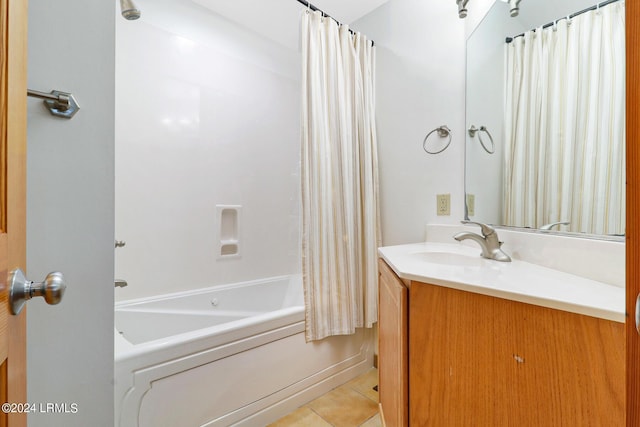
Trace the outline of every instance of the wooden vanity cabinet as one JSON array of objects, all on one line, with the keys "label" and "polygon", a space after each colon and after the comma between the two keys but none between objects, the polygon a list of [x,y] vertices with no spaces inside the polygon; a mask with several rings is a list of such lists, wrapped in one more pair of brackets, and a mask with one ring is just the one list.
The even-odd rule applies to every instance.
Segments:
[{"label": "wooden vanity cabinet", "polygon": [[[624,324],[597,318],[419,282],[401,280],[381,259],[380,264],[379,375],[380,402],[385,425],[389,427],[403,426],[624,426],[625,398]],[[404,404],[405,399],[408,405],[408,419]]]},{"label": "wooden vanity cabinet", "polygon": [[383,260],[379,260],[379,319],[378,326],[379,342],[378,361],[380,410],[387,427],[399,427],[408,425],[408,390],[409,386],[408,369],[408,289],[405,283],[399,279]]}]

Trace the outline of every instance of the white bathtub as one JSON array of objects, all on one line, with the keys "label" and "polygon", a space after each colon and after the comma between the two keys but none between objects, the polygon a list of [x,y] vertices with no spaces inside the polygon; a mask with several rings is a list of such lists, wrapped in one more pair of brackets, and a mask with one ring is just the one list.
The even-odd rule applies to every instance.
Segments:
[{"label": "white bathtub", "polygon": [[299,406],[362,373],[372,366],[373,348],[372,334],[367,330],[360,330],[353,336],[334,337],[315,343],[305,344],[302,284],[299,277],[282,276],[266,279],[118,303],[115,308],[115,390],[116,426],[165,427],[218,426],[264,426]]}]

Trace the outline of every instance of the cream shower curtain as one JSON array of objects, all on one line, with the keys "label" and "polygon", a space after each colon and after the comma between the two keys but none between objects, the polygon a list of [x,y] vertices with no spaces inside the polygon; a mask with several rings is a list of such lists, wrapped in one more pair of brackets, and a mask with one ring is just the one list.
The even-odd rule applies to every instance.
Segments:
[{"label": "cream shower curtain", "polygon": [[379,245],[377,161],[375,122],[375,105],[374,76],[375,52],[372,43],[360,34],[351,35],[346,26],[339,26],[332,18],[323,18],[319,12],[305,11],[302,16],[302,141],[301,158],[303,230],[302,235],[303,276],[305,291],[306,319],[306,341],[318,340],[333,335],[353,334],[358,327],[371,327],[377,320],[377,249]]},{"label": "cream shower curtain", "polygon": [[569,21],[561,20],[555,26],[528,32],[506,45],[505,128],[505,174],[504,223],[537,228],[545,224],[560,221],[570,221],[570,231],[603,234],[624,234],[625,172],[625,44],[624,3],[620,1],[597,10],[582,14]]}]

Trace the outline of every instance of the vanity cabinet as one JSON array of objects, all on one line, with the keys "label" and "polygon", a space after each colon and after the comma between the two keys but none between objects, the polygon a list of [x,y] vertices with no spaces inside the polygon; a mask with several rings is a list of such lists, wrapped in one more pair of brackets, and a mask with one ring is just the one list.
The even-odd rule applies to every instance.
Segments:
[{"label": "vanity cabinet", "polygon": [[378,324],[379,348],[378,370],[379,374],[379,397],[381,413],[388,427],[408,425],[408,361],[408,288],[383,261],[379,259],[379,320]]},{"label": "vanity cabinet", "polygon": [[624,324],[607,320],[425,283],[399,279],[384,261],[380,260],[379,385],[381,409],[386,427],[403,426],[620,426],[624,425],[625,395]]}]

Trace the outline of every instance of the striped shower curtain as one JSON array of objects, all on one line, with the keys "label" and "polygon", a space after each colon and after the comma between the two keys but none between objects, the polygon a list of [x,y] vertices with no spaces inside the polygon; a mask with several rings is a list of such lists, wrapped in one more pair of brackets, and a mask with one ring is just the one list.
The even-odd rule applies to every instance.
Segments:
[{"label": "striped shower curtain", "polygon": [[302,137],[301,146],[302,208],[302,248],[306,314],[306,341],[319,340],[332,335],[353,334],[358,327],[371,327],[377,320],[377,248],[379,244],[379,221],[374,79],[375,50],[370,41],[360,34],[351,35],[346,25],[339,26],[332,18],[323,18],[320,13],[307,10],[302,15],[301,35],[302,47]]},{"label": "striped shower curtain", "polygon": [[569,20],[561,20],[554,26],[527,32],[506,45],[505,130],[505,194],[503,211],[505,224],[538,228],[544,224],[565,221],[570,222],[569,231],[600,234],[623,234],[625,226],[625,12],[623,0],[583,14]]}]

